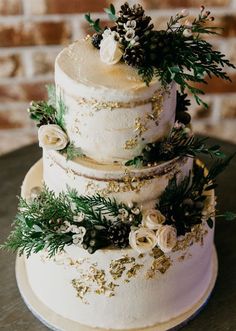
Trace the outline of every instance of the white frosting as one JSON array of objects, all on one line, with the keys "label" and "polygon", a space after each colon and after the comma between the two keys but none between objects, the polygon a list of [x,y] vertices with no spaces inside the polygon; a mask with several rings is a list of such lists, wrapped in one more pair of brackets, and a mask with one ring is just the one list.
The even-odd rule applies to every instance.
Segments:
[{"label": "white frosting", "polygon": [[98,193],[115,198],[119,201],[128,202],[136,202],[145,206],[154,206],[157,198],[161,195],[168,183],[170,178],[176,175],[178,180],[182,180],[192,169],[192,164],[193,160],[190,158],[177,158],[170,161],[161,163],[156,166],[139,169],[134,169],[119,165],[101,165],[85,158],[79,158],[75,161],[67,161],[65,156],[55,151],[44,151],[43,156],[43,177],[46,185],[52,190],[57,193],[65,191],[67,187],[76,189],[79,195],[92,195]]},{"label": "white frosting", "polygon": [[[142,82],[135,69],[122,63],[107,65],[100,61],[99,52],[92,46],[90,40],[76,42],[63,50],[57,57],[55,67],[55,79],[57,94],[61,96],[66,106],[65,125],[69,138],[77,147],[81,147],[85,154],[97,161],[105,163],[127,160],[139,155],[145,144],[159,140],[168,133],[175,120],[176,87],[173,83],[167,92],[158,92],[159,101],[157,101],[159,115],[155,114],[153,118],[154,107],[151,99],[156,91],[160,90],[161,86],[159,81],[155,80],[148,87]],[[131,141],[134,145],[127,150],[127,145]],[[108,103],[112,102],[112,106]]]},{"label": "white frosting", "polygon": [[[43,261],[42,254],[33,254],[26,262],[29,281],[34,292],[43,303],[58,314],[80,323],[94,327],[118,329],[127,329],[145,327],[167,321],[187,311],[201,299],[208,287],[212,277],[212,268],[213,231],[205,238],[204,245],[195,244],[188,249],[188,257],[183,261],[178,260],[183,252],[171,253],[172,266],[163,274],[158,271],[154,279],[147,279],[146,274],[151,265],[153,258],[147,255],[142,259],[138,258],[138,254],[133,250],[98,250],[92,256],[83,250],[73,246],[66,248],[68,255],[57,256],[56,260]],[[127,277],[122,277],[114,281],[109,273],[106,281],[119,285],[115,290],[115,295],[111,297],[90,292],[86,297],[87,304],[76,296],[76,292],[71,283],[73,279],[79,279],[81,270],[86,273],[89,264],[96,264],[98,269],[108,271],[111,261],[120,258],[125,255],[136,258],[137,263],[144,264],[135,278],[131,278],[129,283],[124,282]],[[77,268],[70,265],[76,261],[82,261],[85,257],[88,261]]]},{"label": "white frosting", "polygon": [[[205,233],[202,241],[195,242],[184,248],[164,255],[170,261],[169,268],[165,268],[164,273],[155,270],[153,277],[148,279],[147,275],[155,258],[147,254],[142,257],[132,249],[101,249],[90,255],[84,250],[73,245],[66,247],[65,253],[57,254],[55,258],[48,259],[45,252],[33,254],[25,261],[28,278],[31,288],[38,298],[50,309],[66,318],[88,326],[109,329],[134,329],[153,325],[170,320],[179,315],[188,311],[200,300],[207,290],[212,278],[213,231],[206,224],[202,228]],[[27,174],[22,187],[22,195],[27,197],[32,186],[41,185],[42,177],[41,163],[39,161]],[[134,262],[125,265],[125,270],[120,278],[114,279],[110,271],[110,263],[125,256],[134,258]],[[109,286],[105,293],[95,293],[100,287],[96,281],[96,276],[91,278],[91,267],[104,272],[105,287]],[[76,288],[73,284],[73,280],[77,280],[78,288],[81,284],[88,286],[88,290],[80,299]],[[127,272],[133,267],[133,263],[142,265],[135,275],[129,279]],[[109,289],[111,282],[116,285],[113,290]],[[211,205],[213,203],[214,197],[212,193]]]}]

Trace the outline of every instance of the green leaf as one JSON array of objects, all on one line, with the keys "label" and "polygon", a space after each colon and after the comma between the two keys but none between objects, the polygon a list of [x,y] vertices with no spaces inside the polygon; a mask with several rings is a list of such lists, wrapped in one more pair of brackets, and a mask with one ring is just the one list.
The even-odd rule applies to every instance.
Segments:
[{"label": "green leaf", "polygon": [[100,19],[96,19],[95,22],[91,17],[90,13],[88,13],[84,15],[85,18],[89,24],[91,28],[92,28],[97,32],[101,32],[102,30],[100,26]]},{"label": "green leaf", "polygon": [[236,213],[230,211],[226,211],[224,214],[224,216],[225,220],[230,221],[234,220],[235,218],[236,220]]},{"label": "green leaf", "polygon": [[112,5],[111,3],[109,8],[105,8],[104,11],[108,14],[109,18],[113,21],[116,21],[117,19],[115,8],[113,4]]},{"label": "green leaf", "polygon": [[66,154],[67,161],[70,160],[72,160],[76,158],[77,157],[84,157],[84,155],[81,148],[79,147],[75,147],[73,142],[72,142],[66,146],[66,148],[60,151],[62,154]]},{"label": "green leaf", "polygon": [[32,229],[36,232],[43,232],[43,230],[36,224],[35,223],[32,227]]}]

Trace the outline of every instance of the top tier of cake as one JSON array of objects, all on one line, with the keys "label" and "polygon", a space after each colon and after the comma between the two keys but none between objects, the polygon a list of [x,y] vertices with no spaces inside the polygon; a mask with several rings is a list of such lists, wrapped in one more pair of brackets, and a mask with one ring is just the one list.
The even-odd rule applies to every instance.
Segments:
[{"label": "top tier of cake", "polygon": [[122,63],[111,65],[102,63],[97,49],[92,46],[91,39],[77,41],[63,50],[57,57],[55,67],[55,79],[57,94],[65,102],[66,110],[64,117],[65,127],[70,140],[76,147],[80,147],[87,156],[101,163],[123,162],[139,155],[144,146],[148,143],[156,141],[167,135],[174,123],[175,117],[176,95],[176,89],[174,84],[163,90],[158,80],[153,80],[148,87],[140,78],[135,69]]}]

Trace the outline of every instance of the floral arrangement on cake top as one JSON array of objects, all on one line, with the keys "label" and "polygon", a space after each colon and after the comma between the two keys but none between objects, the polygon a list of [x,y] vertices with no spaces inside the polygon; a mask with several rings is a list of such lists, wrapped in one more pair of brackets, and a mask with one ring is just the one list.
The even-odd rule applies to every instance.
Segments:
[{"label": "floral arrangement on cake top", "polygon": [[220,28],[210,25],[214,18],[209,11],[205,10],[204,6],[200,6],[200,13],[192,21],[188,18],[189,13],[185,8],[170,19],[165,30],[155,30],[150,17],[146,15],[144,10],[139,4],[132,6],[125,2],[117,13],[113,5],[105,9],[114,25],[103,29],[100,25],[100,19],[92,20],[90,13],[84,16],[92,28],[96,31],[91,38],[92,43],[100,52],[101,61],[109,65],[113,65],[121,61],[132,67],[136,68],[139,74],[145,83],[149,84],[154,77],[158,78],[164,86],[174,81],[179,85],[182,93],[186,90],[190,91],[194,96],[198,104],[208,105],[198,96],[205,93],[202,90],[196,87],[195,83],[206,83],[206,76],[210,77],[215,76],[227,80],[231,79],[223,69],[224,66],[236,68],[221,52],[214,50],[212,45],[204,39],[205,35],[212,34],[217,34]]}]

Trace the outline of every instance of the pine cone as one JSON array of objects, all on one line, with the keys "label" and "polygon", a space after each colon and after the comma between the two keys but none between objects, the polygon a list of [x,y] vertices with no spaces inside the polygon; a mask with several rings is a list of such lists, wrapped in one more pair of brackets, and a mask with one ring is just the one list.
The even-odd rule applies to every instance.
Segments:
[{"label": "pine cone", "polygon": [[87,250],[90,254],[92,254],[97,250],[100,248],[101,248],[105,247],[109,245],[109,242],[107,238],[107,230],[106,228],[98,229],[95,228],[91,229],[87,229],[85,235],[83,239],[83,248]]},{"label": "pine cone", "polygon": [[127,30],[127,26],[135,30],[135,36],[139,36],[139,40],[147,38],[148,33],[154,28],[153,24],[150,24],[151,18],[152,17],[146,16],[144,10],[141,5],[135,5],[131,8],[128,3],[124,3],[126,4],[122,5],[120,10],[118,14],[118,18],[116,22],[117,26],[117,31],[120,35],[122,37],[124,36]]},{"label": "pine cone", "polygon": [[189,99],[187,99],[188,95],[186,94],[182,94],[177,91],[176,109],[176,113],[177,112],[187,111],[189,106],[191,105],[191,103]]},{"label": "pine cone", "polygon": [[120,248],[124,248],[128,246],[129,245],[129,241],[130,225],[122,222],[117,221],[117,222],[112,223],[108,230],[108,238],[111,243],[115,246]]},{"label": "pine cone", "polygon": [[28,109],[29,114],[31,119],[36,121],[38,122],[37,126],[40,127],[41,125],[52,124],[54,123],[55,115],[56,111],[54,107],[50,105],[46,102],[45,101],[41,101],[35,102],[34,101],[30,103],[30,107]]},{"label": "pine cone", "polygon": [[178,121],[186,125],[190,123],[191,119],[191,116],[188,112],[187,114],[188,108],[191,104],[190,100],[186,98],[189,96],[186,94],[182,94],[177,91],[177,95],[176,110],[176,121]]},{"label": "pine cone", "polygon": [[176,39],[174,33],[169,33],[164,30],[159,30],[161,31],[152,31],[150,37],[150,41],[148,45],[149,51],[147,52],[149,56],[148,62],[158,67],[162,67],[163,63],[175,63],[176,61],[176,57],[178,57],[178,51],[180,47],[182,47],[181,41],[177,38]]},{"label": "pine cone", "polygon": [[158,146],[158,154],[160,158],[160,159],[165,160],[169,160],[176,156],[174,151],[175,147],[172,143],[171,143],[167,141],[162,141],[164,142],[160,142],[160,144]]},{"label": "pine cone", "polygon": [[130,47],[126,48],[124,53],[123,58],[126,64],[127,64],[134,67],[141,67],[144,65],[145,61],[145,53],[143,49],[139,46],[134,46],[136,47]]}]

